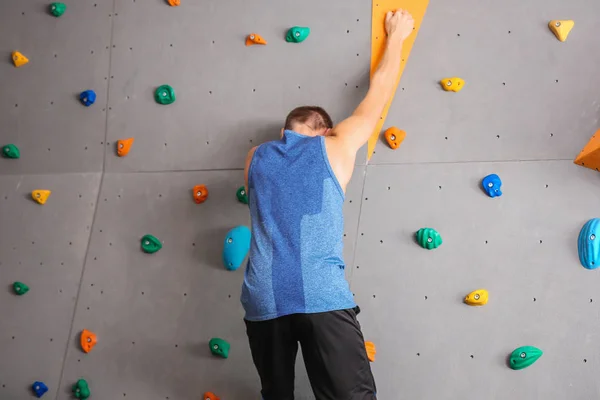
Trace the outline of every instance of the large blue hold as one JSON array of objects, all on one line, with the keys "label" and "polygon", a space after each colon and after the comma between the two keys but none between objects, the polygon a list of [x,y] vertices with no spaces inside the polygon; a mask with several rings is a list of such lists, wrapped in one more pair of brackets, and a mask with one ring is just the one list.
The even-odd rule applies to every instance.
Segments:
[{"label": "large blue hold", "polygon": [[238,226],[228,232],[224,241],[223,260],[224,265],[227,270],[234,271],[240,267],[246,256],[250,248],[251,238],[251,232],[249,228],[245,226]]},{"label": "large blue hold", "polygon": [[86,90],[80,94],[80,101],[87,107],[88,107],[95,103],[96,99],[96,93],[92,90]]},{"label": "large blue hold", "polygon": [[33,383],[32,388],[33,391],[36,396],[36,397],[40,398],[48,391],[48,387],[42,382],[37,381]]},{"label": "large blue hold", "polygon": [[490,197],[497,197],[502,196],[501,185],[502,187],[502,182],[499,176],[495,174],[491,174],[483,178],[482,185],[484,190],[488,195]]},{"label": "large blue hold", "polygon": [[580,261],[583,266],[588,269],[597,269],[600,265],[600,218],[596,218],[588,221],[583,227],[580,232],[578,240],[578,249]]}]

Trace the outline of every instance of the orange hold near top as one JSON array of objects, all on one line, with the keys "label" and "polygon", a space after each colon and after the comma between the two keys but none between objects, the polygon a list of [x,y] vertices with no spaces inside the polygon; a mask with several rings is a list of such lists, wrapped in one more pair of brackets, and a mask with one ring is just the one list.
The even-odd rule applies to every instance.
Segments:
[{"label": "orange hold near top", "polygon": [[598,130],[592,137],[583,149],[579,154],[574,161],[575,164],[588,168],[593,169],[600,171],[600,130]]},{"label": "orange hold near top", "polygon": [[178,6],[181,4],[180,0],[168,0],[169,5],[173,7]]},{"label": "orange hold near top", "polygon": [[81,334],[80,338],[80,342],[82,349],[85,353],[89,353],[97,343],[97,338],[95,334],[85,329],[84,329]]},{"label": "orange hold near top", "polygon": [[394,150],[398,148],[406,137],[406,132],[395,127],[391,127],[385,131],[384,136],[389,146]]},{"label": "orange hold near top", "polygon": [[206,201],[207,198],[209,193],[207,187],[204,185],[195,185],[193,189],[193,197],[196,204],[200,204]]},{"label": "orange hold near top", "polygon": [[204,392],[203,400],[220,400],[220,398],[213,393],[211,392],[206,392],[205,394]]},{"label": "orange hold near top", "polygon": [[257,45],[265,45],[267,44],[266,40],[262,38],[259,34],[253,33],[246,38],[246,46]]},{"label": "orange hold near top", "polygon": [[127,155],[130,151],[133,143],[134,142],[134,138],[131,138],[127,139],[117,140],[117,154],[119,157],[123,157]]},{"label": "orange hold near top", "polygon": [[374,362],[375,361],[376,349],[375,344],[372,342],[366,341],[365,344],[365,346],[368,358],[370,362]]}]

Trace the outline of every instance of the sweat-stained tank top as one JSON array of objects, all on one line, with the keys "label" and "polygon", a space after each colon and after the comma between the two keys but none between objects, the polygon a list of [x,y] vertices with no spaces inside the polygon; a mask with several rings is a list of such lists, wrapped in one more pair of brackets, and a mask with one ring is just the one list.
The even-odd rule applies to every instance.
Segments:
[{"label": "sweat-stained tank top", "polygon": [[248,175],[248,190],[252,237],[248,261],[242,286],[241,301],[246,313],[245,318],[250,321],[261,321],[298,313],[316,313],[353,308],[356,306],[345,275],[345,264],[343,260],[343,213],[344,193],[330,166],[326,152],[324,136],[308,137],[286,129],[281,140],[268,142],[257,147],[250,164]]}]

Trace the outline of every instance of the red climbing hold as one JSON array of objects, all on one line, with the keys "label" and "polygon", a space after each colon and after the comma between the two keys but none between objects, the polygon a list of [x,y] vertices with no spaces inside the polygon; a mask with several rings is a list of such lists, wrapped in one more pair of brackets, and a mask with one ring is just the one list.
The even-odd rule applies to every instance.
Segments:
[{"label": "red climbing hold", "polygon": [[82,349],[85,353],[89,353],[97,343],[97,338],[95,334],[88,330],[84,329],[81,334],[80,338],[80,342]]},{"label": "red climbing hold", "polygon": [[207,187],[204,185],[195,185],[193,189],[193,197],[196,204],[200,204],[206,201],[207,198],[209,193]]}]

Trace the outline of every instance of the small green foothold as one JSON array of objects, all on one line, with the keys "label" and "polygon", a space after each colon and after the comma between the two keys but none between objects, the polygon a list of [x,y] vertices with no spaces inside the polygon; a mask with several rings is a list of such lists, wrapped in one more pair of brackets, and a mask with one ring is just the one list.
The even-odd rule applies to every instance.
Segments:
[{"label": "small green foothold", "polygon": [[300,27],[296,26],[296,27],[291,28],[288,32],[286,36],[286,41],[288,42],[299,43],[303,41],[309,36],[310,32],[310,28],[306,27]]},{"label": "small green foothold", "polygon": [[513,351],[510,357],[510,367],[515,370],[520,370],[528,367],[537,361],[543,354],[542,350],[532,346],[524,346],[518,348]]},{"label": "small green foothold", "polygon": [[16,294],[20,296],[23,295],[29,291],[29,287],[25,284],[21,282],[14,282],[13,285],[13,289],[15,293]]},{"label": "small green foothold", "polygon": [[57,2],[51,3],[50,10],[50,11],[55,17],[59,17],[63,15],[66,10],[66,5],[63,3]]},{"label": "small green foothold", "polygon": [[435,229],[429,228],[422,228],[417,232],[416,237],[417,241],[421,247],[429,250],[438,248],[442,243],[442,239],[439,233]]},{"label": "small green foothold", "polygon": [[158,251],[162,248],[162,244],[159,239],[152,235],[144,235],[141,240],[141,244],[142,250],[146,253],[150,253],[150,254],[154,253]]},{"label": "small green foothold", "polygon": [[155,94],[155,99],[157,103],[164,105],[172,104],[176,99],[175,93],[172,87],[168,85],[162,85],[156,89]]},{"label": "small green foothold", "polygon": [[75,385],[73,385],[72,390],[74,396],[75,398],[84,400],[90,397],[91,393],[87,382],[83,379],[79,379]]},{"label": "small green foothold", "polygon": [[243,186],[238,189],[236,194],[237,198],[240,202],[244,204],[248,204],[248,197],[244,186]]},{"label": "small green foothold", "polygon": [[224,340],[219,338],[212,338],[209,342],[209,346],[212,353],[212,354],[226,359],[228,356],[230,348],[230,344]]},{"label": "small green foothold", "polygon": [[16,159],[20,158],[20,151],[16,145],[12,144],[7,144],[9,145],[5,145],[2,149],[2,155],[7,158]]}]

